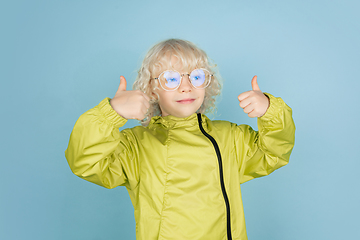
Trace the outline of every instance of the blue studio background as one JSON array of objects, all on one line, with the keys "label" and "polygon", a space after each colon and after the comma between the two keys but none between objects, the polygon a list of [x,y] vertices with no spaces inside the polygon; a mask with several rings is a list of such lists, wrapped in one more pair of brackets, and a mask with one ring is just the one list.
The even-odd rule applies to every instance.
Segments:
[{"label": "blue studio background", "polygon": [[[292,107],[297,130],[295,147],[289,165],[267,177],[254,180],[242,185],[249,240],[317,240],[360,239],[359,219],[360,209],[359,176],[359,117],[360,33],[359,0],[312,1],[308,0],[198,1],[114,1],[77,0],[59,1],[16,1],[0,1],[1,110],[0,225],[0,240],[37,239],[71,240],[92,239],[135,239],[135,225],[132,206],[126,189],[121,187],[109,190],[87,182],[73,175],[68,166],[64,154],[73,125],[82,113],[98,104],[104,97],[113,97],[118,87],[120,74],[127,78],[130,89],[145,53],[155,43],[172,37],[190,40],[206,51],[218,66],[224,81],[223,93],[214,118],[249,124],[256,128],[256,119],[249,119],[238,106],[237,95],[251,89],[251,79],[256,73],[261,90],[280,96]],[[125,127],[135,126],[137,121],[129,121]]]}]

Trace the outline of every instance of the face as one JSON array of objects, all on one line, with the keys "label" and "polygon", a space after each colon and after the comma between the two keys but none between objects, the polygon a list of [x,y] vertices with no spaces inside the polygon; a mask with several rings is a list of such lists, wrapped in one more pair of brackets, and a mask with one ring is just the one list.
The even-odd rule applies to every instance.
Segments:
[{"label": "face", "polygon": [[[159,96],[159,104],[163,117],[169,115],[182,118],[187,117],[191,115],[197,111],[201,106],[203,102],[205,95],[205,89],[198,89],[193,87],[187,74],[185,74],[182,79],[179,87],[174,91],[166,91],[160,87],[158,81],[156,81],[158,88],[156,92]],[[176,64],[171,68],[182,74],[186,73],[190,73],[193,69],[189,69],[189,71],[184,71],[180,65]],[[170,69],[159,69],[155,74],[156,77],[162,72]]]}]

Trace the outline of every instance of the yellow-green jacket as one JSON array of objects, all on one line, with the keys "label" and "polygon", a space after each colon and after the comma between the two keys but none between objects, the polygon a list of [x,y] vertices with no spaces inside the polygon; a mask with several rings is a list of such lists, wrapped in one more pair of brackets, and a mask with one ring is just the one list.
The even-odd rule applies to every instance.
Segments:
[{"label": "yellow-green jacket", "polygon": [[[225,121],[211,121],[206,116],[194,114],[186,118],[177,118],[173,116],[153,117],[147,127],[140,126],[130,129],[118,130],[127,122],[110,107],[109,99],[104,99],[99,105],[83,114],[76,123],[70,138],[69,146],[65,153],[68,162],[73,173],[84,179],[107,188],[113,188],[121,185],[126,186],[135,210],[136,230],[137,239],[142,240],[162,239],[166,240],[177,239],[212,239],[219,240],[232,239],[247,240],[245,222],[240,188],[240,184],[257,177],[268,175],[274,170],[287,164],[294,144],[295,127],[292,118],[291,109],[280,99],[268,94],[271,104],[265,115],[258,119],[258,132],[246,125],[238,125]],[[200,119],[201,127],[197,124]]]}]

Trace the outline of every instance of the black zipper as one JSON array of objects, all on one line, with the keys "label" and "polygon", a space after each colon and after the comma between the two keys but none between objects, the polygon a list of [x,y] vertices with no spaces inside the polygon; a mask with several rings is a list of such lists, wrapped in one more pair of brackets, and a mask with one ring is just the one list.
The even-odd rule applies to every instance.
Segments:
[{"label": "black zipper", "polygon": [[217,143],[216,140],[203,129],[202,124],[201,114],[199,112],[197,115],[198,119],[199,127],[201,131],[212,143],[216,152],[218,160],[220,177],[220,183],[226,207],[227,219],[227,236],[228,240],[232,240],[231,229],[230,206],[228,197],[226,191],[224,181],[223,173],[222,160],[219,148]]}]

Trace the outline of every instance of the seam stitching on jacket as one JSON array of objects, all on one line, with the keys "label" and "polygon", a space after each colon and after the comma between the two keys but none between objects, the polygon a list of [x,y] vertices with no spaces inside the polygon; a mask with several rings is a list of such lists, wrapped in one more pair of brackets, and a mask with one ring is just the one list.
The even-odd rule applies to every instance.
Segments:
[{"label": "seam stitching on jacket", "polygon": [[160,218],[159,231],[158,238],[159,240],[162,233],[163,219],[163,213],[165,206],[165,197],[167,185],[168,179],[168,172],[169,174],[168,167],[168,161],[167,163],[168,155],[169,141],[170,135],[170,131],[171,130],[167,129],[168,133],[167,135],[168,137],[165,142],[166,148],[166,153],[164,170],[165,170],[164,184],[163,199],[162,204],[162,208],[160,214]]}]

